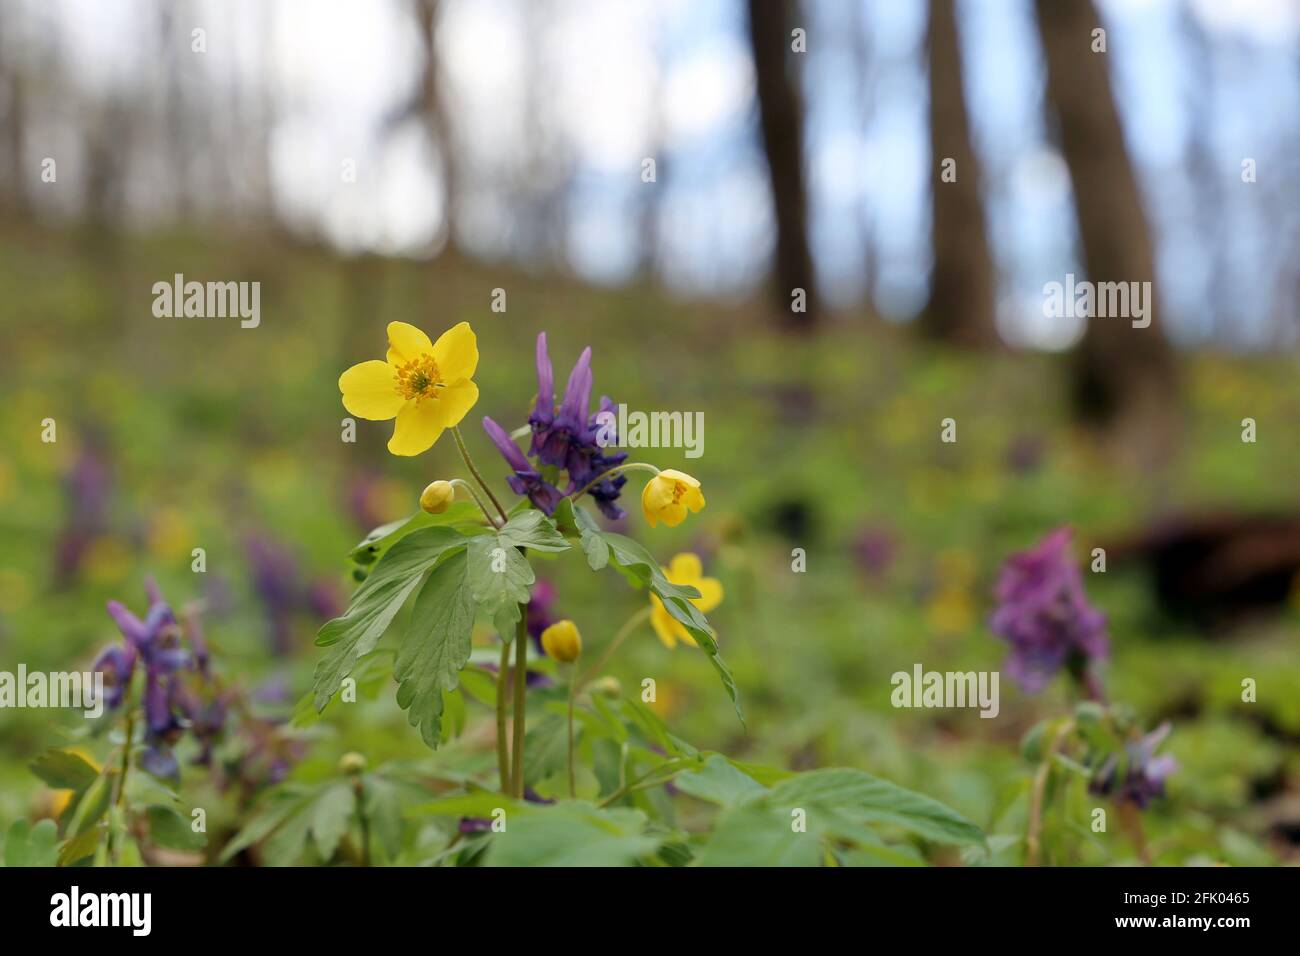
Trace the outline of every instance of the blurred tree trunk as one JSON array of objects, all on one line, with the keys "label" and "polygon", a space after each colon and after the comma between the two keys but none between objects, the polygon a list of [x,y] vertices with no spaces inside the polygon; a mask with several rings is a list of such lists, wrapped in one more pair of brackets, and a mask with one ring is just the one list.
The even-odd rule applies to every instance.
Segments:
[{"label": "blurred tree trunk", "polygon": [[1153,297],[1148,303],[1150,326],[1136,329],[1128,319],[1113,317],[1092,317],[1074,359],[1074,404],[1081,419],[1127,432],[1134,425],[1139,445],[1146,444],[1146,457],[1166,451],[1177,412],[1176,366],[1172,348],[1165,336],[1155,281],[1152,242],[1109,82],[1105,53],[1092,52],[1093,31],[1102,26],[1092,0],[1036,0],[1037,18],[1047,65],[1047,94],[1057,111],[1062,149],[1071,177],[1087,278],[1093,282],[1152,282]]},{"label": "blurred tree trunk", "polygon": [[996,327],[996,272],[988,242],[980,193],[980,167],[972,146],[962,83],[962,62],[953,0],[929,0],[928,52],[930,89],[931,178],[934,261],[930,299],[920,319],[922,333],[931,338],[965,346],[987,347],[999,343]]},{"label": "blurred tree trunk", "polygon": [[[778,312],[791,327],[806,331],[818,324],[813,267],[807,234],[807,203],[803,166],[803,114],[793,58],[804,55],[793,53],[791,32],[796,26],[796,0],[748,0],[750,41],[755,71],[763,142],[769,173],[777,231],[775,266],[776,287],[774,291]],[[805,312],[791,311],[792,291],[804,289]]]},{"label": "blurred tree trunk", "polygon": [[415,0],[414,7],[418,24],[418,32],[425,56],[420,84],[418,109],[430,139],[439,156],[441,189],[444,222],[439,243],[443,248],[455,247],[454,208],[457,192],[457,173],[447,114],[442,100],[437,47],[437,34],[440,0]]}]

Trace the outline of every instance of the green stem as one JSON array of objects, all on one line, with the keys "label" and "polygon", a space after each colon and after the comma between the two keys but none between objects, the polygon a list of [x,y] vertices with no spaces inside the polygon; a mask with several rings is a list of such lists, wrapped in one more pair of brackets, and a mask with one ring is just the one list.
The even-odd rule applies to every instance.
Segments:
[{"label": "green stem", "polygon": [[511,794],[510,758],[507,731],[507,682],[509,671],[510,644],[503,640],[501,650],[497,684],[496,709],[497,737],[497,753],[501,793],[507,797]]},{"label": "green stem", "polygon": [[472,461],[465,444],[458,425],[451,428],[459,452],[466,466],[499,513],[503,522],[508,520],[506,512]]},{"label": "green stem", "polygon": [[577,683],[577,672],[576,665],[570,665],[570,682],[568,700],[568,740],[567,745],[569,789],[571,799],[576,798],[576,782],[574,758],[574,705]]},{"label": "green stem", "polygon": [[[122,749],[118,786],[114,799],[114,806],[120,809],[123,805],[130,767],[131,748],[134,732],[135,710],[130,701],[131,691],[131,682],[127,684],[122,698],[126,703],[124,710],[124,725],[125,739]],[[112,828],[109,832],[109,858],[116,865],[118,858],[118,847],[112,839]]]},{"label": "green stem", "polygon": [[628,619],[621,627],[608,647],[597,661],[581,678],[577,683],[578,689],[583,687],[599,674],[619,647],[634,630],[650,616],[651,608],[647,605]]},{"label": "green stem", "polygon": [[371,849],[370,824],[365,807],[365,793],[362,779],[358,777],[354,783],[354,790],[356,798],[362,843],[362,865],[367,867],[371,866]]},{"label": "green stem", "polygon": [[661,472],[657,467],[648,463],[638,462],[629,462],[611,468],[594,478],[576,492],[569,496],[571,500],[575,501],[597,484],[620,472],[631,470],[648,470],[657,475]]},{"label": "green stem", "polygon": [[494,527],[500,527],[497,519],[492,516],[483,500],[470,483],[460,478],[455,478],[450,481],[451,486],[463,488],[468,493],[482,512],[490,525]]},{"label": "green stem", "polygon": [[513,678],[514,683],[512,785],[516,798],[522,799],[524,791],[524,774],[523,765],[526,723],[527,648],[528,638],[526,626],[526,604],[519,604],[520,616],[515,639],[515,666]]}]

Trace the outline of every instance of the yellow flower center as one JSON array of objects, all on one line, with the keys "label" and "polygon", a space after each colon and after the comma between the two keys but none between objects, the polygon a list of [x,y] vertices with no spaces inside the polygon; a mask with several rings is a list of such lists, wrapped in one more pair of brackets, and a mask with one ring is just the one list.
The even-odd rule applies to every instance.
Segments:
[{"label": "yellow flower center", "polygon": [[672,502],[674,504],[679,504],[680,500],[687,490],[687,486],[682,482],[674,482]]},{"label": "yellow flower center", "polygon": [[398,394],[407,399],[419,400],[426,397],[437,398],[437,389],[442,386],[439,369],[432,354],[424,354],[405,363],[397,368],[395,379],[395,387]]}]

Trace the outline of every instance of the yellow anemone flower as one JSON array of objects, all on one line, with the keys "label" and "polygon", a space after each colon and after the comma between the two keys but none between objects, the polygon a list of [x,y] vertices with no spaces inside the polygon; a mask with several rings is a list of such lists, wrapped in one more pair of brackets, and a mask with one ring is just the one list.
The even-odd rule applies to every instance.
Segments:
[{"label": "yellow anemone flower", "polygon": [[648,524],[654,528],[660,519],[670,527],[677,527],[685,518],[688,510],[694,514],[705,507],[705,500],[700,488],[700,482],[690,475],[671,469],[665,469],[652,478],[643,489],[642,499],[643,513]]},{"label": "yellow anemone flower", "polygon": [[579,631],[572,620],[564,619],[549,626],[542,631],[540,638],[542,646],[547,655],[556,660],[565,663],[574,662],[579,656],[582,649],[582,641]]},{"label": "yellow anemone flower", "polygon": [[386,326],[389,346],[385,360],[370,360],[350,367],[338,379],[344,405],[349,413],[363,419],[379,421],[396,418],[394,433],[387,446],[392,455],[411,456],[424,452],[436,442],[445,428],[456,426],[478,400],[478,388],[472,380],[478,359],[475,333],[465,321],[444,332],[434,344],[423,331],[405,322],[393,322]]},{"label": "yellow anemone flower", "polygon": [[[723,599],[723,587],[717,579],[704,577],[701,559],[693,553],[681,553],[672,558],[668,567],[663,569],[667,578],[674,584],[694,586],[700,593],[700,597],[691,601],[702,613],[707,613],[719,605]],[[670,615],[657,595],[651,594],[651,624],[662,643],[669,649],[674,649],[678,640],[694,647],[696,643],[684,626]]]}]

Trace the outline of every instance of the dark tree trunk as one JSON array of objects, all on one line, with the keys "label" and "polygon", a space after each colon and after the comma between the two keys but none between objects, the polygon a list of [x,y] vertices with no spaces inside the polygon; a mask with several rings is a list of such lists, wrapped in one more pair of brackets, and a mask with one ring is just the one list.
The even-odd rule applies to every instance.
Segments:
[{"label": "dark tree trunk", "polygon": [[[972,146],[962,83],[962,64],[953,0],[931,0],[929,7],[928,53],[930,85],[931,182],[933,202],[933,240],[934,260],[930,299],[920,319],[922,332],[930,338],[966,346],[985,347],[998,344],[995,315],[996,273],[988,242],[980,191],[980,168]],[[956,161],[950,172],[945,182],[944,167],[947,160]]]},{"label": "dark tree trunk", "polygon": [[[818,323],[813,268],[807,235],[807,204],[803,165],[803,114],[793,58],[803,55],[793,53],[791,32],[797,25],[795,0],[749,0],[749,34],[755,70],[764,151],[767,159],[777,230],[774,295],[778,311],[791,327],[806,331]],[[792,294],[795,289],[804,289],[805,312],[792,311]]]},{"label": "dark tree trunk", "polygon": [[[1087,278],[1093,282],[1149,282],[1155,294],[1153,247],[1134,174],[1129,160],[1107,70],[1107,53],[1093,52],[1093,31],[1102,25],[1091,0],[1036,0],[1037,18],[1047,65],[1047,93],[1057,112],[1061,145],[1071,177]],[[1165,337],[1158,293],[1148,304],[1151,325],[1138,329],[1126,318],[1096,317],[1090,319],[1075,358],[1074,402],[1081,419],[1113,427],[1128,423],[1141,424],[1142,440],[1166,445],[1176,418],[1176,368],[1171,346]]]}]

